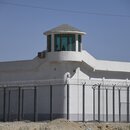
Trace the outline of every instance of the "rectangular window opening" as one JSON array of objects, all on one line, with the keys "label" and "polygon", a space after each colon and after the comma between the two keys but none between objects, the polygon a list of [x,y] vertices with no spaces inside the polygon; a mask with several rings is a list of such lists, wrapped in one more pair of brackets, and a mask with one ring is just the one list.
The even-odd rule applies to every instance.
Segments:
[{"label": "rectangular window opening", "polygon": [[50,52],[51,52],[51,35],[48,35],[47,38],[47,51]]},{"label": "rectangular window opening", "polygon": [[76,49],[75,44],[75,34],[55,34],[55,51],[75,51],[75,47]]},{"label": "rectangular window opening", "polygon": [[81,35],[78,35],[78,50],[80,53],[81,49]]}]

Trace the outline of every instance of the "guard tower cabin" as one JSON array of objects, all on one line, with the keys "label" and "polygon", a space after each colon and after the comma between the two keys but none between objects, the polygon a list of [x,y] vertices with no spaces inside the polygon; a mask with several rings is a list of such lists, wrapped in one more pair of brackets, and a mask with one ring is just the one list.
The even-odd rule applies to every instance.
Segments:
[{"label": "guard tower cabin", "polygon": [[49,60],[64,60],[68,61],[69,60],[71,61],[76,60],[74,61],[78,60],[81,60],[80,54],[82,50],[82,36],[87,33],[84,33],[86,32],[81,31],[78,29],[67,24],[63,24],[57,27],[47,31],[44,33],[47,37],[47,56]]}]

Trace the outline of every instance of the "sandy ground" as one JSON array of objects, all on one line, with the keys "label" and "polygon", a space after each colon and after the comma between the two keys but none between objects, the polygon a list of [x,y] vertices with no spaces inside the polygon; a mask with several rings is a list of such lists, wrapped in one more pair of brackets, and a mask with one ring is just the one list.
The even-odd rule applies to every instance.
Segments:
[{"label": "sandy ground", "polygon": [[30,122],[7,122],[5,123],[1,122],[0,125],[0,130],[130,130],[130,123],[93,123],[87,122],[89,123],[85,122],[87,123],[79,122],[74,122],[68,121],[64,119],[56,119],[58,120],[54,120],[50,122],[51,121],[45,122],[36,122],[38,123]]}]

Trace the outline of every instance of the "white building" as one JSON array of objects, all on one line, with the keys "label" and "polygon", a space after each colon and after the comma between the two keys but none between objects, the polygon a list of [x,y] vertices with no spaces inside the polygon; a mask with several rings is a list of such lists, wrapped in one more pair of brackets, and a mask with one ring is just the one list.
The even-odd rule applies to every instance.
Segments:
[{"label": "white building", "polygon": [[28,120],[39,120],[59,118],[63,117],[71,120],[84,121],[125,121],[129,122],[129,113],[130,115],[129,105],[130,95],[129,97],[130,73],[130,62],[119,62],[113,61],[97,60],[86,51],[82,49],[82,36],[87,33],[81,31],[78,29],[65,24],[64,24],[50,30],[44,33],[47,37],[47,50],[42,52],[38,53],[38,56],[31,60],[22,61],[2,62],[0,64],[0,111],[0,119],[4,121],[9,120],[19,120],[23,119]]}]

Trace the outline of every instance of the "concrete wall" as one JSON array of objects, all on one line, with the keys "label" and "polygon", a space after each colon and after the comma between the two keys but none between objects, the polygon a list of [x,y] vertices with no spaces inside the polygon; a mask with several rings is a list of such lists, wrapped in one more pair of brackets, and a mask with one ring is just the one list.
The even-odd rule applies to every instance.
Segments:
[{"label": "concrete wall", "polygon": [[[41,80],[56,80],[60,79],[66,81],[67,79],[67,74],[70,74],[70,83],[69,81],[70,89],[70,120],[82,120],[82,92],[83,94],[82,88],[83,80],[87,80],[93,78],[97,78],[102,80],[103,78],[110,79],[130,79],[129,64],[125,63],[120,63],[118,68],[118,63],[107,62],[106,66],[106,62],[101,61],[102,66],[99,65],[99,62],[86,52],[81,52],[83,53],[77,52],[52,52],[47,54],[45,59],[41,59],[37,58],[28,61],[24,61],[8,62],[0,63],[0,82],[9,81],[18,81]],[[66,116],[67,112],[67,108],[66,85],[61,84],[63,85],[53,86],[53,109],[54,119],[58,113],[61,117]],[[42,119],[42,114],[45,119],[49,119],[50,105],[49,103],[50,99],[50,90],[49,86],[42,86],[44,87],[39,87],[38,92],[38,111],[41,116],[40,118]],[[93,91],[92,86],[87,86],[85,91],[86,95],[85,100],[86,98],[85,104],[86,104],[85,108],[86,112],[85,116],[86,120],[93,120]],[[24,94],[25,94],[25,100],[24,104],[25,108],[24,112],[26,119],[32,119],[33,113],[33,101],[34,95],[33,90],[26,90]],[[105,91],[101,90],[101,119],[103,122],[106,118],[105,116],[106,114],[106,106],[105,102],[106,98],[106,94]],[[15,104],[17,104],[17,98],[13,98],[18,96],[17,92],[11,90],[11,108],[10,112],[15,115],[18,111],[16,106],[15,108]],[[109,117],[109,121],[112,121],[112,91],[109,91],[108,94],[110,98],[109,98],[108,102],[109,106],[108,111]],[[119,110],[118,96],[118,92],[116,90],[115,95],[115,120],[119,120],[118,116]],[[98,116],[98,103],[97,98],[98,94],[96,89],[95,110],[95,120]],[[121,92],[121,104],[125,103],[125,107],[126,105],[126,90]],[[124,112],[122,108],[123,117],[122,118],[124,121],[126,118],[126,107]],[[2,104],[3,99],[1,97],[1,102],[0,106],[1,110],[3,109]],[[116,68],[108,66],[109,63],[112,65],[116,64]],[[8,99],[8,95],[9,91],[7,91],[7,101]],[[126,66],[124,70],[122,68]],[[8,106],[8,100],[7,102],[7,108]],[[31,116],[27,116],[29,113]],[[104,69],[100,69],[100,67],[103,68]],[[8,112],[8,108],[6,111]],[[1,113],[2,115],[2,110]]]}]

